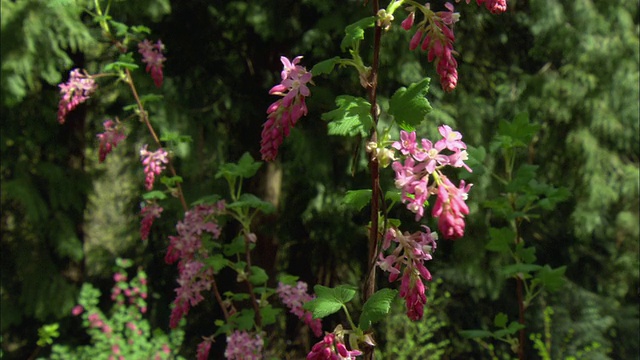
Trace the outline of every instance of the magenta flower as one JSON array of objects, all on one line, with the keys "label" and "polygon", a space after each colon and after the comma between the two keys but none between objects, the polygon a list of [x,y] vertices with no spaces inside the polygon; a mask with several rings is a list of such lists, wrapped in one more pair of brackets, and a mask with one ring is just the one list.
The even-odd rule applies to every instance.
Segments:
[{"label": "magenta flower", "polygon": [[143,62],[147,64],[146,68],[146,72],[150,73],[156,87],[161,87],[163,80],[163,69],[162,71],[163,64],[166,60],[163,54],[165,47],[159,39],[155,45],[151,43],[146,39],[138,44],[139,52],[143,57]]},{"label": "magenta flower", "polygon": [[209,358],[209,354],[211,347],[212,343],[212,339],[208,338],[206,338],[198,345],[197,350],[197,360],[206,360]]},{"label": "magenta flower", "polygon": [[446,148],[452,151],[462,150],[467,148],[466,144],[461,141],[462,135],[458,132],[453,130],[447,125],[443,125],[439,127],[439,132],[443,138],[436,143],[436,147],[440,147],[440,149]]},{"label": "magenta flower", "polygon": [[469,214],[469,209],[465,202],[472,184],[466,185],[464,181],[460,181],[460,187],[455,187],[447,177],[442,174],[442,182],[439,186],[437,200],[431,214],[438,219],[438,226],[444,238],[454,240],[463,236],[465,228],[464,215]]},{"label": "magenta flower", "polygon": [[483,4],[484,3],[486,8],[493,14],[500,14],[506,11],[507,9],[507,0],[476,0],[476,1],[479,6]]},{"label": "magenta flower", "polygon": [[204,268],[204,263],[197,261],[190,261],[192,262],[181,263],[179,269],[179,276],[178,281],[179,287],[175,289],[177,295],[174,304],[170,318],[170,326],[173,328],[177,327],[181,318],[187,315],[190,309],[200,303],[204,298],[201,293],[211,289],[213,278],[213,270],[210,268]]},{"label": "magenta flower", "polygon": [[77,316],[81,314],[84,310],[83,306],[81,305],[76,305],[72,310],[72,315]]},{"label": "magenta flower", "polygon": [[126,138],[123,126],[109,119],[104,122],[103,125],[105,129],[104,133],[97,134],[97,138],[99,139],[99,162],[101,163],[105,160],[107,155],[122,141]]},{"label": "magenta flower", "polygon": [[306,358],[308,360],[355,360],[356,357],[362,355],[361,350],[348,350],[341,336],[336,336],[333,332],[324,336],[322,340],[314,345]]},{"label": "magenta flower", "polygon": [[156,218],[160,218],[163,208],[156,204],[157,203],[153,203],[145,206],[141,211],[142,218],[140,232],[142,240],[147,240],[153,223]]},{"label": "magenta flower", "polygon": [[271,104],[267,110],[267,120],[263,126],[261,144],[261,149],[262,159],[266,161],[273,161],[277,155],[278,150],[283,141],[283,139],[289,135],[291,129],[301,117],[307,114],[307,109],[305,98],[311,95],[307,84],[312,82],[312,74],[299,64],[302,57],[299,56],[290,61],[285,57],[281,57],[283,68],[281,75],[282,80],[280,84],[276,85],[270,89],[269,94],[282,96],[284,97]]},{"label": "magenta flower", "polygon": [[144,170],[146,177],[145,182],[145,186],[147,190],[152,190],[155,179],[156,176],[161,174],[165,170],[165,166],[168,162],[168,154],[165,150],[161,148],[153,152],[148,151],[146,143],[142,148],[140,152],[141,160],[144,166]]},{"label": "magenta flower", "polygon": [[287,285],[280,282],[276,290],[282,302],[289,308],[291,312],[306,323],[311,329],[316,337],[320,337],[322,334],[322,324],[320,319],[314,319],[311,312],[303,309],[303,305],[307,302],[312,300],[315,297],[307,293],[307,284],[302,281],[298,281],[296,286]]},{"label": "magenta flower", "polygon": [[59,85],[62,97],[59,103],[58,114],[58,121],[60,124],[64,124],[67,114],[73,110],[79,105],[89,99],[90,95],[94,92],[97,86],[93,78],[85,73],[80,73],[80,69],[75,69],[70,72],[69,78],[67,82]]},{"label": "magenta flower", "polygon": [[227,336],[227,345],[224,356],[225,356],[227,360],[259,360],[263,358],[262,354],[262,350],[264,343],[261,336],[257,334],[250,334],[244,331],[235,331],[232,334]]}]

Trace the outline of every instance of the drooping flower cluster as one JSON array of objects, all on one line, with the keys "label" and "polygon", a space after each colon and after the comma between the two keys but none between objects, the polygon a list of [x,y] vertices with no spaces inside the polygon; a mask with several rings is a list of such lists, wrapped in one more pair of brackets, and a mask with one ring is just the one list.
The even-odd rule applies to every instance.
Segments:
[{"label": "drooping flower cluster", "polygon": [[105,130],[104,133],[97,134],[97,138],[99,139],[99,161],[101,164],[105,160],[107,155],[122,141],[126,138],[124,131],[123,125],[117,123],[112,120],[108,119],[103,124]]},{"label": "drooping flower cluster", "polygon": [[69,80],[65,83],[59,84],[60,92],[62,96],[59,104],[57,117],[60,124],[64,124],[67,114],[77,107],[77,106],[86,101],[95,90],[97,86],[93,78],[85,73],[81,73],[79,69],[75,69],[70,72]]},{"label": "drooping flower cluster", "polygon": [[166,263],[171,264],[177,261],[179,274],[178,281],[179,286],[176,290],[176,297],[170,319],[170,325],[173,329],[178,326],[180,319],[188,313],[191,307],[195,306],[204,299],[201,293],[210,289],[213,279],[213,273],[211,267],[205,267],[203,261],[207,258],[208,254],[202,247],[201,237],[205,232],[210,234],[215,239],[219,238],[221,230],[214,217],[224,210],[224,202],[220,202],[215,205],[198,205],[185,213],[185,218],[176,225],[178,236],[169,236],[170,244],[165,259]]},{"label": "drooping flower cluster", "polygon": [[259,360],[263,359],[262,350],[264,342],[261,336],[257,334],[251,334],[244,331],[234,331],[231,335],[227,336],[227,346],[224,354],[227,360]]},{"label": "drooping flower cluster", "polygon": [[165,166],[168,162],[168,155],[167,151],[162,148],[160,148],[154,152],[151,152],[147,150],[148,145],[145,144],[140,151],[141,161],[144,166],[144,171],[146,176],[145,181],[145,186],[147,190],[152,190],[155,179],[156,176],[161,174],[165,170]]},{"label": "drooping flower cluster", "polygon": [[[491,13],[496,14],[500,14],[506,11],[507,7],[507,0],[476,0],[477,5],[480,6],[484,3],[485,6]],[[469,4],[471,0],[466,0],[466,3]],[[460,2],[460,0],[456,0],[456,2]]]},{"label": "drooping flower cluster", "polygon": [[141,238],[143,240],[147,240],[153,223],[156,218],[160,218],[163,208],[154,202],[155,203],[148,204],[141,209],[141,216],[142,216],[140,232]]},{"label": "drooping flower cluster", "polygon": [[[439,229],[445,239],[455,239],[463,236],[465,227],[464,216],[470,211],[465,203],[471,184],[466,185],[463,180],[458,188],[440,171],[444,166],[463,167],[471,173],[471,169],[463,162],[469,158],[466,149],[466,144],[461,140],[462,136],[459,132],[454,131],[447,125],[439,126],[439,131],[443,138],[439,140],[434,144],[427,139],[421,139],[421,146],[417,144],[415,132],[408,133],[401,130],[400,141],[393,142],[392,147],[401,152],[405,157],[404,163],[396,161],[391,165],[396,175],[395,186],[402,190],[402,201],[407,204],[407,208],[416,214],[416,222],[424,216],[424,207],[431,195],[437,195],[437,200],[431,215],[439,219]],[[453,153],[447,155],[442,152],[446,149]]]},{"label": "drooping flower cluster", "polygon": [[447,11],[434,12],[430,10],[428,2],[425,7],[411,7],[408,17],[402,22],[401,26],[408,31],[412,28],[415,20],[415,13],[417,9],[421,10],[425,18],[419,25],[409,44],[410,50],[414,50],[420,46],[421,51],[427,51],[428,62],[434,62],[436,70],[440,77],[440,82],[444,91],[449,92],[453,91],[457,85],[458,76],[457,67],[457,62],[454,57],[456,53],[453,47],[455,41],[455,37],[453,31],[453,26],[459,19],[459,14],[454,12],[454,6],[450,3],[445,4]]},{"label": "drooping flower cluster", "polygon": [[[344,342],[343,336],[339,333],[342,331],[334,331],[334,333],[326,334],[322,340],[314,345],[306,358],[308,360],[355,360],[357,356],[363,355],[360,350],[348,350]],[[338,335],[334,334],[338,332]]]},{"label": "drooping flower cluster", "polygon": [[400,292],[400,296],[406,300],[407,316],[412,320],[420,320],[424,313],[424,307],[426,303],[425,286],[423,281],[431,281],[431,274],[423,263],[432,259],[432,254],[436,248],[437,234],[431,232],[429,228],[424,226],[425,232],[416,232],[412,234],[408,232],[403,233],[394,227],[390,228],[385,235],[382,247],[383,251],[389,249],[393,241],[396,245],[391,254],[386,256],[381,251],[377,264],[382,270],[390,273],[388,281],[393,282],[402,274]]},{"label": "drooping flower cluster", "polygon": [[143,57],[143,62],[147,64],[146,68],[146,72],[150,73],[156,87],[161,87],[163,80],[163,64],[166,60],[163,54],[165,47],[159,39],[154,45],[146,39],[138,44],[139,52]]},{"label": "drooping flower cluster", "polygon": [[289,308],[291,312],[306,323],[311,329],[316,337],[320,337],[322,334],[322,324],[320,319],[313,319],[313,314],[309,311],[303,309],[303,305],[315,297],[307,293],[307,284],[302,281],[298,281],[296,287],[279,282],[276,291],[283,303]]},{"label": "drooping flower cluster", "polygon": [[207,360],[209,357],[209,353],[213,342],[211,338],[206,338],[198,345],[197,350],[197,360]]},{"label": "drooping flower cluster", "polygon": [[[137,278],[135,278],[130,282],[126,281],[128,280],[126,273],[122,272],[116,272],[113,277],[115,284],[111,291],[111,298],[116,304],[123,305],[127,302],[131,305],[135,305],[142,314],[146,313],[147,309],[147,305],[146,300],[148,296],[147,281],[146,273],[139,269]],[[136,314],[136,319],[141,319],[140,314]]]},{"label": "drooping flower cluster", "polygon": [[267,111],[267,120],[263,125],[261,144],[261,149],[262,159],[266,161],[273,161],[277,155],[279,146],[282,144],[284,137],[288,136],[291,129],[303,115],[307,115],[307,110],[305,98],[311,95],[307,84],[311,82],[312,76],[311,72],[307,71],[305,67],[298,65],[303,56],[298,56],[291,61],[285,57],[281,57],[281,61],[284,66],[281,76],[281,83],[270,89],[269,93],[273,95],[279,95],[284,97],[270,105]]}]

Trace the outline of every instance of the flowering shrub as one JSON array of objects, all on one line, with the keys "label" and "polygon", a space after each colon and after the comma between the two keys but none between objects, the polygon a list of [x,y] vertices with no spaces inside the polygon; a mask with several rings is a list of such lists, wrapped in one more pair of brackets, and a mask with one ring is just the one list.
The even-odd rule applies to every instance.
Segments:
[{"label": "flowering shrub", "polygon": [[[252,264],[252,252],[260,239],[251,228],[257,214],[268,214],[276,210],[273,205],[243,191],[243,181],[254,176],[262,164],[246,153],[235,163],[222,163],[215,179],[225,179],[230,194],[222,200],[220,195],[204,197],[188,205],[181,187],[182,179],[173,167],[173,151],[171,141],[158,137],[143,100],[138,94],[132,73],[137,66],[125,42],[113,36],[99,6],[97,21],[121,54],[119,60],[104,68],[128,85],[136,101],[135,114],[147,126],[153,144],[146,143],[139,152],[145,175],[141,228],[141,239],[148,239],[154,220],[160,216],[169,194],[179,199],[185,217],[176,224],[176,235],[170,236],[164,262],[177,265],[178,275],[170,321],[171,328],[179,328],[191,309],[213,296],[224,318],[212,321],[215,326],[197,347],[197,359],[208,359],[214,339],[224,334],[226,341],[225,358],[230,359],[261,359],[269,354],[268,329],[282,312],[275,297],[308,326],[319,341],[308,350],[307,359],[354,359],[360,356],[371,357],[376,344],[373,326],[389,313],[391,304],[398,295],[404,299],[407,317],[412,321],[422,320],[427,300],[426,291],[433,276],[424,263],[433,259],[439,235],[423,224],[424,231],[411,232],[401,229],[418,227],[413,223],[406,224],[389,216],[389,210],[398,203],[403,203],[419,223],[428,214],[429,200],[435,194],[435,201],[430,212],[443,239],[459,239],[465,235],[465,217],[470,210],[466,203],[472,185],[462,181],[455,185],[450,171],[445,175],[445,168],[472,171],[463,135],[447,125],[435,124],[442,138],[434,142],[423,137],[419,142],[415,131],[432,109],[426,97],[431,80],[425,79],[397,90],[383,107],[377,101],[380,42],[383,32],[394,26],[394,13],[404,6],[409,15],[398,25],[408,32],[416,28],[408,49],[426,51],[428,61],[434,63],[443,89],[449,93],[459,84],[453,27],[460,17],[451,3],[445,4],[445,10],[437,11],[411,0],[392,0],[386,9],[374,8],[374,14],[347,26],[341,48],[349,57],[335,57],[318,63],[309,70],[301,64],[303,56],[279,58],[283,66],[279,81],[268,93],[282,97],[268,107],[260,144],[262,161],[275,161],[281,145],[293,126],[308,112],[306,102],[311,93],[312,80],[337,68],[354,68],[368,98],[341,94],[335,101],[337,108],[322,115],[330,135],[366,138],[371,188],[347,191],[343,204],[360,210],[369,204],[370,211],[367,269],[362,289],[347,285],[332,287],[315,285],[313,295],[307,293],[307,284],[289,276],[281,276],[276,289],[270,287],[270,278],[265,270]],[[145,336],[140,323],[105,318],[88,299],[74,313],[82,314],[90,333],[100,340],[101,351],[117,358],[130,351],[125,345],[134,340],[117,335],[123,332]],[[123,25],[128,39],[138,39],[138,51],[155,86],[162,87],[165,46],[159,41],[154,44],[140,37],[150,32],[142,27],[129,28]],[[77,69],[72,71],[69,83],[61,85],[63,95],[58,116],[59,121],[95,91],[94,79],[103,75],[81,74]],[[118,273],[112,299],[122,308],[129,302],[126,314],[139,321],[133,310],[145,313],[145,288],[126,283],[125,273]],[[109,120],[104,123],[105,133],[99,134],[101,162],[125,138],[122,124]],[[365,66],[360,46],[366,30],[374,27],[373,63]],[[377,289],[376,268],[389,273],[390,284],[400,278],[399,291],[391,288]],[[238,284],[234,291],[223,291],[216,282],[223,272],[234,274]],[[327,330],[319,320],[343,310],[345,322]],[[494,13],[506,11],[506,1],[476,1]],[[168,344],[154,345],[147,356],[162,357],[172,352]],[[381,176],[395,177],[396,189],[383,193]],[[362,303],[357,323],[352,316],[353,300],[360,290]],[[389,116],[390,122],[378,122],[382,112]],[[154,189],[158,176],[166,189]]]},{"label": "flowering shrub", "polygon": [[103,313],[98,306],[101,294],[99,290],[87,283],[83,285],[79,299],[79,304],[73,308],[72,315],[83,318],[83,326],[91,338],[91,344],[74,348],[64,345],[53,345],[51,359],[106,359],[110,360],[139,359],[182,359],[177,353],[185,334],[181,328],[175,329],[168,335],[157,329],[152,330],[148,321],[144,317],[148,309],[146,300],[148,296],[147,277],[143,269],[138,269],[135,276],[129,281],[127,270],[133,263],[129,260],[118,259],[116,272],[113,277],[115,283],[111,292],[111,299],[113,306],[108,314]]}]

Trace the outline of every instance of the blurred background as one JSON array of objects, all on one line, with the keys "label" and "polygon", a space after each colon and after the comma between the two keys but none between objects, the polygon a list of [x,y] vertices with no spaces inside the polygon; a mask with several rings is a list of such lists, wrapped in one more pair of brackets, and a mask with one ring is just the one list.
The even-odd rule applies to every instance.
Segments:
[{"label": "blurred background", "polygon": [[[539,165],[539,181],[569,189],[571,198],[523,226],[523,238],[535,248],[539,263],[567,267],[565,285],[557,292],[540,296],[527,312],[528,333],[543,332],[543,310],[552,306],[553,359],[573,357],[598,344],[584,359],[634,359],[639,355],[639,98],[639,47],[638,2],[629,0],[510,0],[508,12],[496,17],[473,2],[455,4],[462,17],[455,27],[460,77],[455,92],[444,94],[426,54],[408,51],[409,34],[396,25],[382,37],[379,100],[384,105],[397,88],[430,77],[434,80],[427,96],[434,109],[418,132],[422,136],[437,134],[437,126],[447,124],[463,133],[467,145],[488,148],[499,122],[525,112],[541,129],[520,161]],[[144,175],[137,156],[142,144],[150,141],[139,121],[127,121],[129,136],[102,164],[98,164],[96,135],[105,119],[128,116],[121,108],[134,102],[124,86],[102,85],[92,99],[71,113],[64,126],[56,121],[59,87],[76,66],[95,74],[115,57],[80,0],[2,0],[2,100],[1,167],[1,326],[3,359],[27,359],[35,352],[39,326],[57,321],[60,325],[59,343],[80,345],[89,342],[79,319],[70,315],[82,284],[88,281],[108,295],[116,257],[127,257],[149,273],[149,322],[166,331],[177,273],[174,266],[164,265],[164,254],[182,211],[177,199],[164,202],[165,212],[155,223],[148,242],[139,240],[139,214]],[[309,69],[319,61],[342,54],[339,46],[346,26],[372,12],[362,1],[290,0],[220,1],[112,0],[110,14],[121,23],[151,27],[150,41],[161,39],[166,47],[165,84],[158,90],[142,67],[133,73],[142,92],[162,94],[165,101],[149,104],[150,117],[161,133],[176,132],[194,139],[176,150],[176,164],[189,202],[210,194],[226,195],[226,185],[213,177],[222,162],[236,161],[246,151],[259,160],[260,133],[268,105],[276,99],[267,92],[279,80],[281,56],[305,55],[301,63]],[[314,78],[308,116],[303,118],[285,141],[275,164],[264,165],[245,190],[274,201],[278,211],[257,221],[259,241],[256,261],[272,275],[287,271],[314,285],[359,284],[365,264],[367,210],[357,212],[340,204],[346,190],[368,187],[365,153],[357,155],[354,175],[351,168],[358,140],[328,136],[321,114],[333,109],[336,95],[366,96],[353,70],[337,68],[331,75]],[[515,285],[496,270],[505,260],[485,249],[493,217],[483,204],[502,192],[488,171],[503,169],[499,159],[486,159],[487,170],[471,176],[470,213],[465,237],[454,242],[442,242],[429,267],[435,278],[424,320],[411,324],[400,304],[378,330],[382,359],[489,359],[490,355],[475,342],[460,336],[458,330],[492,327],[493,317],[500,311],[517,318]],[[212,300],[190,312],[181,354],[193,359],[196,345],[215,330],[214,320],[222,317]],[[280,358],[300,359],[316,340],[292,318],[273,331],[281,337]],[[370,62],[371,36],[369,31],[360,50]],[[383,187],[393,187],[393,174],[386,169]],[[499,354],[510,354],[506,345],[495,344]],[[432,1],[432,9],[444,9],[444,1]],[[528,344],[528,359],[539,356]],[[392,215],[412,220],[404,210]],[[398,10],[396,20],[401,21],[406,12]]]}]

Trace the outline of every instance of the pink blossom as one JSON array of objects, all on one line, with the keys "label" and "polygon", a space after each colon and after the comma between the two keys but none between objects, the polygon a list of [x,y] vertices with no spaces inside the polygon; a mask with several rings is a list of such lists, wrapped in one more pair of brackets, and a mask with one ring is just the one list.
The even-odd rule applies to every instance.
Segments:
[{"label": "pink blossom", "polygon": [[467,185],[462,180],[459,187],[455,187],[447,177],[442,174],[442,183],[438,188],[438,194],[436,202],[432,211],[432,215],[439,219],[438,224],[439,229],[442,233],[444,238],[454,240],[463,236],[465,228],[464,215],[469,214],[469,209],[465,202],[469,191],[472,184]]},{"label": "pink blossom", "polygon": [[84,310],[83,306],[81,305],[76,305],[72,310],[72,315],[77,316],[81,314]]},{"label": "pink blossom", "polygon": [[312,300],[314,297],[307,293],[307,284],[302,281],[298,281],[296,286],[287,285],[280,282],[276,290],[281,300],[290,310],[294,314],[306,323],[317,337],[322,336],[322,324],[320,319],[313,319],[311,312],[303,309],[303,305],[307,302]]},{"label": "pink blossom", "polygon": [[160,218],[163,208],[158,205],[154,202],[155,203],[148,204],[142,208],[141,213],[142,216],[140,232],[142,240],[147,240],[153,223],[156,218]]},{"label": "pink blossom", "polygon": [[166,60],[162,53],[165,47],[159,39],[155,45],[151,43],[146,39],[138,44],[139,52],[143,57],[143,62],[147,64],[146,68],[146,72],[150,73],[156,87],[161,87],[163,80],[163,69],[162,71],[163,64]]},{"label": "pink blossom", "polygon": [[314,345],[306,358],[308,360],[353,360],[358,356],[362,355],[361,350],[348,350],[342,338],[332,333],[324,336],[322,340]]},{"label": "pink blossom", "polygon": [[292,127],[296,124],[299,119],[307,114],[307,108],[305,98],[311,94],[307,84],[312,82],[312,74],[302,66],[298,65],[302,57],[299,56],[290,61],[285,57],[281,57],[281,61],[284,67],[281,73],[282,80],[280,84],[276,85],[270,89],[269,93],[273,95],[278,95],[283,97],[270,105],[267,110],[267,120],[263,126],[261,144],[261,149],[262,159],[266,161],[273,161],[277,155],[278,150],[283,141],[284,137],[288,136]]},{"label": "pink blossom", "polygon": [[210,338],[206,338],[198,345],[197,350],[197,360],[207,360],[209,357],[209,353],[212,345],[212,341]]},{"label": "pink blossom", "polygon": [[58,121],[60,124],[64,124],[67,114],[73,110],[79,105],[89,99],[90,95],[94,92],[97,86],[93,78],[85,73],[80,73],[80,69],[75,69],[70,72],[69,78],[67,82],[59,85],[62,97],[59,103],[58,112]]},{"label": "pink blossom", "polygon": [[145,186],[147,190],[152,190],[154,181],[156,176],[161,174],[165,170],[165,166],[168,162],[168,153],[162,148],[160,148],[154,152],[147,151],[147,145],[145,144],[142,148],[140,152],[141,160],[144,167],[144,171],[146,175]]},{"label": "pink blossom", "polygon": [[227,346],[224,354],[227,360],[258,360],[263,358],[262,354],[262,350],[264,343],[262,337],[257,334],[251,334],[244,331],[234,331],[232,334],[227,336]]},{"label": "pink blossom", "polygon": [[111,120],[106,120],[103,124],[105,129],[104,133],[97,134],[99,141],[99,162],[101,163],[105,160],[107,155],[117,146],[119,142],[123,141],[126,137],[123,126],[117,124]]},{"label": "pink blossom", "polygon": [[436,147],[446,148],[452,151],[462,150],[467,148],[466,144],[461,141],[462,135],[458,132],[453,130],[447,125],[443,125],[439,127],[439,131],[443,138],[436,143]]},{"label": "pink blossom", "polygon": [[476,0],[476,1],[479,6],[483,4],[484,3],[486,8],[493,14],[500,14],[506,11],[507,7],[507,0]]},{"label": "pink blossom", "polygon": [[401,26],[404,30],[410,30],[414,23],[415,19],[415,12],[410,12],[406,19],[402,21]]}]

